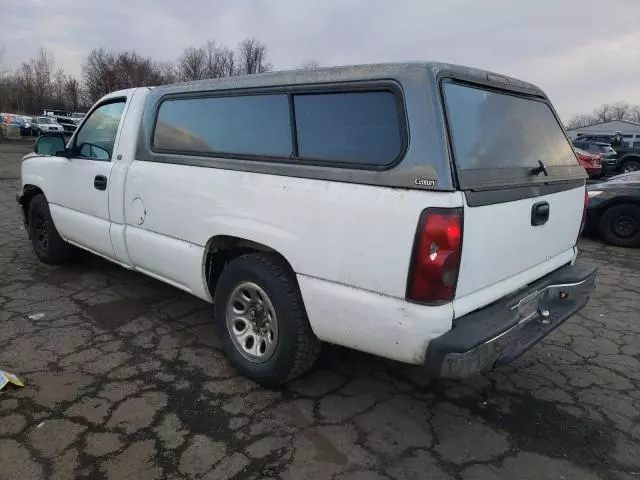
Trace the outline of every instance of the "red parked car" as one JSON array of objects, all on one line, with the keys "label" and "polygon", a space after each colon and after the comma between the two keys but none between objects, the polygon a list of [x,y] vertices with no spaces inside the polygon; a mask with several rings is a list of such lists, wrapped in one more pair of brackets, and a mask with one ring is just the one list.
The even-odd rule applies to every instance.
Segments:
[{"label": "red parked car", "polygon": [[585,169],[590,178],[598,178],[602,176],[602,163],[601,158],[599,154],[592,154],[586,151],[574,147],[575,152],[579,162]]}]

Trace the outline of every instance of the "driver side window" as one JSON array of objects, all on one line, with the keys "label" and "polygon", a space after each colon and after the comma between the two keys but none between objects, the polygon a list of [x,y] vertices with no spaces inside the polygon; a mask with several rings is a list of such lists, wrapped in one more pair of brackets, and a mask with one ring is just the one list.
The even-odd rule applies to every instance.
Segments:
[{"label": "driver side window", "polygon": [[126,101],[123,99],[103,104],[93,111],[77,133],[75,138],[74,151],[74,155],[84,158],[106,161],[110,161],[112,156],[115,139]]}]

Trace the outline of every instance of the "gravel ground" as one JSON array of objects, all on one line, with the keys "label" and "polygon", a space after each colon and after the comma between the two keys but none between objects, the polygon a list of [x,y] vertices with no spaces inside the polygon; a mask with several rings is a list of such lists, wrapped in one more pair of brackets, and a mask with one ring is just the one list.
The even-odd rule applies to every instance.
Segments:
[{"label": "gravel ground", "polygon": [[9,180],[19,178],[20,172],[20,160],[23,155],[32,151],[33,145],[33,140],[29,139],[19,141],[9,142],[0,139],[0,180]]},{"label": "gravel ground", "polygon": [[327,348],[313,372],[280,390],[266,390],[239,376],[224,358],[212,328],[211,306],[173,288],[84,253],[64,268],[41,265],[33,255],[15,205],[16,176],[19,157],[30,145],[0,145],[0,367],[17,373],[27,384],[21,389],[7,387],[0,395],[0,479],[78,478],[149,479],[227,478],[338,479],[486,479],[640,480],[640,252],[613,248],[588,240],[581,241],[582,256],[600,264],[598,288],[588,307],[514,363],[485,376],[461,382],[426,382],[421,370],[338,348]]}]

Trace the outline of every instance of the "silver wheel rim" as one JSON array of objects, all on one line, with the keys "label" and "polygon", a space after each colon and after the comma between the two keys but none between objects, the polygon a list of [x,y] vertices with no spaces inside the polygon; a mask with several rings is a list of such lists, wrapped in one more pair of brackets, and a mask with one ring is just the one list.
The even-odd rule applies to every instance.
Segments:
[{"label": "silver wheel rim", "polygon": [[629,173],[637,171],[637,167],[635,165],[631,164],[627,164],[626,166],[625,164],[624,170],[623,168],[624,173]]},{"label": "silver wheel rim", "polygon": [[277,317],[271,300],[261,287],[251,282],[242,282],[235,287],[229,297],[226,310],[226,325],[233,343],[237,350],[248,360],[255,363],[262,363],[267,361],[274,353],[278,340],[278,326]]}]

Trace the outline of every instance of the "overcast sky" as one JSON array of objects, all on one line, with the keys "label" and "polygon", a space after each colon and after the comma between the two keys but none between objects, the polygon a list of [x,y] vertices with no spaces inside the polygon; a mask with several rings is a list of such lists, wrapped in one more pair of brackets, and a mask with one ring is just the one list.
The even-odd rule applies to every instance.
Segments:
[{"label": "overcast sky", "polygon": [[267,44],[269,59],[276,69],[288,69],[313,58],[323,65],[333,65],[408,60],[436,60],[479,67],[511,75],[538,84],[546,91],[565,120],[577,113],[587,112],[605,102],[621,100],[640,105],[640,0],[262,0],[0,0],[0,45],[5,47],[5,64],[13,67],[35,55],[40,45],[45,46],[68,72],[77,74],[86,55],[92,48],[132,49],[160,60],[174,60],[186,46],[197,46],[211,39],[232,47],[244,38],[254,36]]}]

